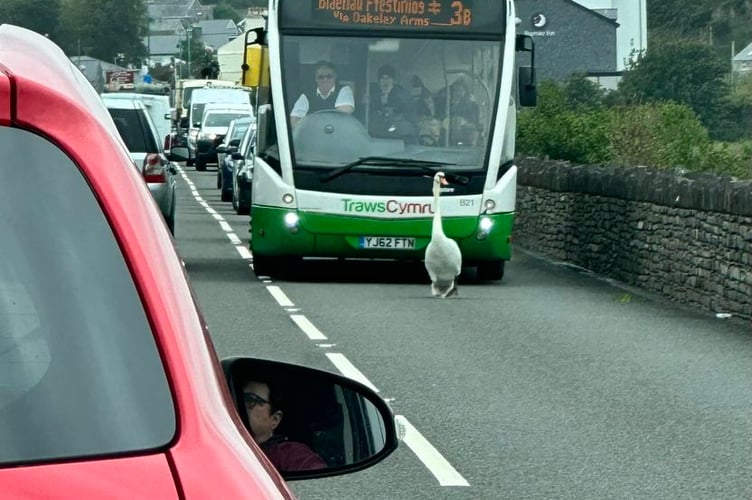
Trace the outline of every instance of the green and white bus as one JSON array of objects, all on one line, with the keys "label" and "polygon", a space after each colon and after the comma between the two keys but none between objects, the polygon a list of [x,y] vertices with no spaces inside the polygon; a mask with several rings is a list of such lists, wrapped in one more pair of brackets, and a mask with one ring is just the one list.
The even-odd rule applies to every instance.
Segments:
[{"label": "green and white bus", "polygon": [[[265,36],[259,38],[259,60],[243,62],[245,67],[259,65],[257,137],[253,171],[250,244],[256,274],[275,275],[302,257],[421,260],[430,239],[433,213],[432,177],[439,169],[456,181],[445,188],[440,199],[444,232],[459,243],[465,266],[476,266],[479,279],[502,279],[505,262],[512,257],[511,242],[516,193],[515,138],[518,107],[536,104],[532,39],[516,32],[516,10],[512,0],[271,0]],[[302,93],[315,101],[316,79],[336,73],[337,90],[349,86],[353,107],[350,113],[329,109],[307,112],[300,121],[289,118]],[[381,96],[390,78],[398,90],[395,99]],[[322,60],[331,63],[329,75],[318,73]],[[309,110],[321,108],[310,101]]]}]

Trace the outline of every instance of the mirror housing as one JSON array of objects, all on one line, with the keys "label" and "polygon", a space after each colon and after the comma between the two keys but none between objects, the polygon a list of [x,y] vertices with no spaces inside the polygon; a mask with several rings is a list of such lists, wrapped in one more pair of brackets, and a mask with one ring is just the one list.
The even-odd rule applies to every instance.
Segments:
[{"label": "mirror housing", "polygon": [[249,381],[263,382],[272,388],[269,398],[275,406],[267,411],[282,411],[281,423],[277,429],[289,442],[305,444],[326,462],[327,467],[308,470],[278,470],[285,480],[321,478],[355,472],[374,465],[390,455],[398,446],[396,427],[392,410],[374,391],[362,384],[341,375],[302,366],[275,361],[239,357],[222,359],[222,365],[231,395],[241,419],[250,431],[250,425],[244,397],[244,388]]},{"label": "mirror housing", "polygon": [[239,146],[240,143],[240,139],[233,139],[229,142],[229,146],[234,147],[232,146],[236,147]]},{"label": "mirror housing", "polygon": [[189,128],[189,124],[188,117],[182,117],[180,118],[180,122],[179,124],[181,129],[187,129]]},{"label": "mirror housing", "polygon": [[244,157],[241,153],[237,152],[233,152],[232,154],[231,152],[231,158],[234,160],[243,160],[244,158]]},{"label": "mirror housing", "polygon": [[529,66],[523,66],[518,68],[519,100],[521,106],[532,107],[537,106],[537,88],[535,82],[535,69]]},{"label": "mirror housing", "polygon": [[187,147],[177,146],[172,148],[167,156],[170,161],[184,161],[188,160],[189,156],[189,151]]},{"label": "mirror housing", "polygon": [[530,62],[528,66],[519,66],[518,71],[517,79],[518,81],[518,93],[520,106],[532,107],[537,105],[537,92],[535,68],[535,52],[534,41],[531,35],[518,34],[516,37],[515,51],[520,52],[528,52]]},{"label": "mirror housing", "polygon": [[223,144],[217,145],[215,149],[217,153],[221,153],[223,154],[227,152],[227,147]]}]

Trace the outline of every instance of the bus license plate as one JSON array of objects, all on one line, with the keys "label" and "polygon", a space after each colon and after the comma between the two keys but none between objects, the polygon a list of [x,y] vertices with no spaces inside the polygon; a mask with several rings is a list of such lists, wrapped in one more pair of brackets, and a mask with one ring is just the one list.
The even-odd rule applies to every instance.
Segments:
[{"label": "bus license plate", "polygon": [[360,239],[360,247],[364,249],[389,249],[406,250],[415,249],[415,238],[403,237],[362,236]]}]

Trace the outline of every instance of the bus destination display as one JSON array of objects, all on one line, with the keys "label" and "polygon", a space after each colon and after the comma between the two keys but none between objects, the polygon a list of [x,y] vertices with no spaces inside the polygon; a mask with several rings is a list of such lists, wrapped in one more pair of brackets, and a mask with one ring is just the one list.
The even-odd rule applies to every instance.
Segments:
[{"label": "bus destination display", "polygon": [[[498,0],[309,0],[311,9],[308,20],[303,19],[305,9],[298,7],[294,11],[287,7],[282,17],[281,26],[304,27],[307,20],[308,26],[333,28],[362,29],[457,31],[469,33],[478,33],[499,34],[504,21],[505,2]],[[290,7],[292,2],[285,4]]]}]

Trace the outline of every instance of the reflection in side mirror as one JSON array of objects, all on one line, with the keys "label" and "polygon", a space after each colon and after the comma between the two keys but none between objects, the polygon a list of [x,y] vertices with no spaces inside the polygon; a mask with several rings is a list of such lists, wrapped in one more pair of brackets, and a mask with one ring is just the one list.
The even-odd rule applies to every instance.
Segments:
[{"label": "reflection in side mirror", "polygon": [[177,146],[172,148],[167,156],[169,160],[174,161],[186,161],[189,157],[189,152],[188,148],[184,147],[179,147]]},{"label": "reflection in side mirror", "polygon": [[353,472],[376,464],[396,449],[398,443],[392,411],[378,395],[366,386],[340,375],[301,366],[272,361],[244,358],[232,358],[221,361],[236,408],[251,434],[270,460],[286,480],[326,477]]}]

